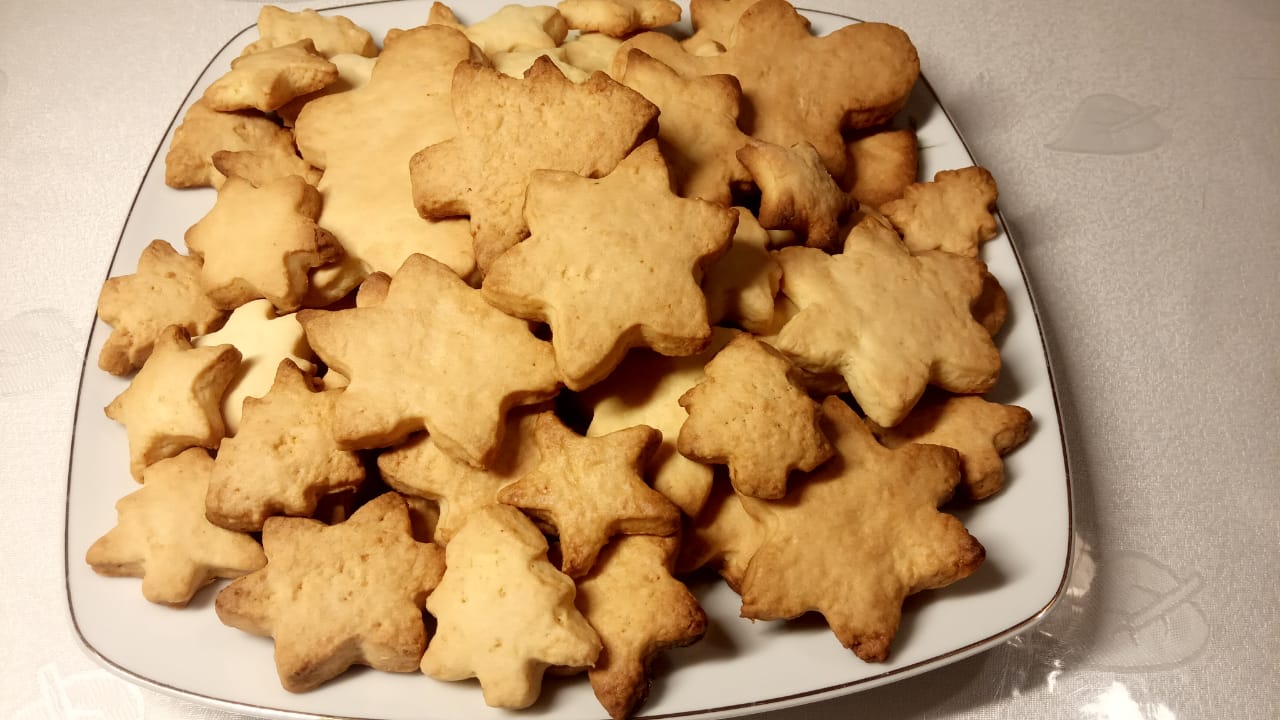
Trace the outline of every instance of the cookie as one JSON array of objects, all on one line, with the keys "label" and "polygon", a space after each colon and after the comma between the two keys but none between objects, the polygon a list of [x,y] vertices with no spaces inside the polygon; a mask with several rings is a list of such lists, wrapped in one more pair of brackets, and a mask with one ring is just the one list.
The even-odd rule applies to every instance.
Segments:
[{"label": "cookie", "polygon": [[348,92],[367,85],[372,73],[377,58],[348,53],[341,53],[328,58],[338,71],[338,79],[321,89],[294,99],[276,109],[275,114],[286,127],[293,127],[299,114],[307,104],[322,97]]},{"label": "cookie", "polygon": [[532,408],[522,408],[509,414],[502,444],[488,468],[481,469],[453,458],[439,448],[430,435],[423,434],[404,444],[380,454],[377,463],[383,479],[388,485],[406,495],[426,498],[438,503],[439,515],[432,539],[443,546],[448,544],[473,512],[497,502],[499,490],[534,469],[540,456],[533,435],[536,413]]},{"label": "cookie", "polygon": [[684,456],[708,464],[727,464],[734,489],[742,495],[770,499],[784,496],[789,475],[793,470],[811,471],[829,458],[833,451],[818,422],[818,406],[791,376],[792,366],[783,356],[750,336],[740,333],[705,366],[705,378],[681,397],[679,403],[690,415],[681,428],[676,447]]},{"label": "cookie", "polygon": [[760,0],[691,0],[690,5],[690,17],[694,32],[691,36],[681,42],[690,53],[697,55],[712,55],[722,53],[731,43],[732,32],[744,12]]},{"label": "cookie", "polygon": [[686,519],[679,555],[676,564],[677,575],[685,576],[704,567],[714,568],[735,592],[740,592],[747,565],[765,538],[765,525],[745,510],[740,496],[726,479],[718,479],[712,487],[705,505],[697,515]]},{"label": "cookie", "polygon": [[110,278],[104,284],[99,296],[97,310],[99,318],[112,329],[99,354],[98,367],[114,375],[125,375],[139,368],[151,354],[156,338],[166,326],[175,325],[194,335],[206,333],[220,326],[227,314],[209,301],[199,281],[200,260],[176,252],[165,240],[154,240],[142,251],[134,274]]},{"label": "cookie", "polygon": [[776,254],[784,274],[782,292],[800,309],[771,342],[801,368],[817,373],[840,372],[866,416],[887,428],[902,421],[929,384],[957,393],[983,393],[995,385],[1002,361],[989,333],[974,319],[970,308],[981,293],[984,266],[980,261],[941,252],[912,255],[893,231],[869,215],[852,230],[841,254],[832,256],[814,248],[786,247]]},{"label": "cookie", "polygon": [[680,528],[680,511],[664,497],[644,483],[643,469],[662,438],[660,432],[647,426],[636,426],[598,437],[581,437],[566,427],[551,411],[536,416],[532,434],[540,457],[535,467],[511,484],[498,490],[498,501],[516,506],[555,530],[562,558],[561,571],[574,578],[586,575],[609,538],[620,534],[672,535]]},{"label": "cookie", "polygon": [[587,671],[593,691],[610,716],[619,720],[631,716],[646,700],[653,675],[652,664],[657,655],[665,650],[687,646],[701,639],[707,628],[706,614],[687,587],[671,575],[672,565],[679,541],[674,537],[630,535],[615,538],[604,549],[590,574],[578,581],[576,605],[599,635],[603,646],[595,665]]},{"label": "cookie", "polygon": [[772,239],[748,208],[735,207],[739,220],[728,251],[707,269],[702,285],[706,297],[708,318],[711,323],[731,323],[757,334],[769,333],[773,324],[775,301],[782,279],[782,269],[769,251]]},{"label": "cookie", "polygon": [[904,421],[889,429],[870,424],[870,428],[880,442],[893,449],[909,443],[927,443],[956,449],[960,456],[961,486],[974,501],[992,496],[1003,487],[1005,475],[1002,457],[1027,440],[1032,418],[1027,410],[1018,406],[993,403],[976,396],[957,396],[931,391],[925,395]]},{"label": "cookie", "polygon": [[217,173],[213,180],[214,188],[220,188],[227,177],[234,175],[247,181],[257,189],[289,175],[298,175],[309,185],[315,185],[321,179],[321,172],[293,153],[285,154],[268,151],[251,150],[238,152],[220,151],[214,153],[211,159]]},{"label": "cookie", "polygon": [[509,409],[550,399],[559,391],[559,379],[551,344],[534,337],[527,324],[494,308],[447,267],[425,256],[413,254],[393,276],[385,299],[376,305],[335,311],[305,310],[297,314],[312,348],[326,364],[350,380],[337,402],[336,439],[346,448],[374,448],[394,445],[415,431],[427,429],[436,444],[453,457],[482,468],[490,464],[501,440],[504,418]]},{"label": "cookie", "polygon": [[996,277],[987,271],[983,276],[982,292],[973,307],[973,315],[994,338],[1004,326],[1009,314],[1009,301],[1006,293]]},{"label": "cookie", "polygon": [[940,250],[968,257],[977,257],[980,245],[997,234],[996,220],[992,214],[999,196],[995,181],[986,169],[975,166],[936,173],[933,182],[912,184],[906,188],[902,197],[879,208],[902,234],[904,243],[914,252]]},{"label": "cookie", "polygon": [[364,466],[355,452],[340,449],[332,437],[337,391],[316,391],[312,377],[287,358],[279,363],[271,389],[260,398],[250,397],[245,400],[242,430],[222,441],[211,473],[206,501],[208,519],[221,527],[244,531],[260,531],[266,518],[274,515],[311,516],[322,496],[357,488],[365,478]]},{"label": "cookie", "polygon": [[751,141],[738,127],[741,89],[736,78],[729,75],[683,78],[669,67],[637,50],[632,50],[621,81],[655,104],[660,109],[658,138],[671,165],[671,173],[680,196],[730,205],[732,188],[749,185],[753,177],[734,153]]},{"label": "cookie", "polygon": [[229,151],[258,150],[287,155],[295,153],[292,133],[259,113],[250,111],[234,112],[219,112],[213,109],[203,100],[197,100],[188,109],[178,127],[174,130],[169,149],[165,156],[165,184],[175,188],[212,187],[218,174],[212,162],[212,155],[221,150]]},{"label": "cookie", "polygon": [[483,60],[483,55],[458,31],[441,25],[411,29],[388,38],[365,86],[308,102],[294,123],[299,149],[306,161],[325,172],[318,187],[325,200],[318,223],[335,235],[345,252],[344,260],[314,272],[308,307],[323,307],[344,297],[371,272],[395,272],[412,253],[426,254],[466,278],[476,269],[471,237],[466,220],[423,221],[409,201],[409,159],[424,146],[452,137],[457,131],[450,112],[450,86],[454,66],[467,59]]},{"label": "cookie", "polygon": [[734,332],[723,328],[713,328],[711,340],[706,350],[696,355],[683,357],[667,357],[645,350],[633,351],[608,378],[578,396],[591,419],[585,434],[596,437],[638,425],[647,425],[662,432],[662,442],[649,460],[645,472],[652,486],[690,516],[698,515],[711,491],[713,474],[712,468],[684,457],[676,449],[677,434],[688,415],[678,401],[683,394],[701,380],[705,364],[729,341]]},{"label": "cookie", "polygon": [[767,229],[790,229],[802,235],[807,246],[828,249],[834,248],[838,243],[841,223],[850,207],[850,198],[838,185],[828,172],[814,147],[805,142],[786,148],[768,143],[754,142],[737,150],[737,157],[748,170],[762,193],[758,220]]},{"label": "cookie", "polygon": [[635,92],[598,73],[582,84],[571,83],[550,59],[538,59],[523,79],[516,80],[477,63],[460,63],[454,73],[451,98],[458,136],[423,147],[410,161],[413,201],[422,217],[435,220],[468,215],[479,269],[487,270],[498,256],[530,234],[522,209],[534,170],[559,170],[595,178],[610,172],[640,142],[658,109]]},{"label": "cookie", "polygon": [[339,75],[337,67],[317,52],[314,44],[309,38],[248,55],[232,60],[230,71],[213,82],[205,91],[202,97],[215,111],[230,111],[254,109],[265,112],[273,111],[294,99],[320,90],[336,81]]},{"label": "cookie", "polygon": [[279,311],[289,312],[299,308],[309,285],[308,270],[338,259],[343,251],[333,235],[316,223],[321,204],[320,193],[299,176],[289,175],[258,188],[238,177],[228,178],[219,189],[217,200],[212,210],[186,231],[185,240],[189,251],[202,260],[201,281],[210,299],[221,308],[232,309],[258,298],[267,298]]},{"label": "cookie", "polygon": [[943,587],[971,575],[982,564],[986,552],[957,519],[936,509],[950,497],[959,479],[956,452],[935,445],[907,445],[893,451],[880,445],[856,414],[838,398],[830,397],[822,405],[824,426],[839,455],[794,487],[782,501],[741,498],[746,511],[766,524],[765,539],[748,564],[741,585],[742,617],[761,620],[794,618],[810,611],[820,612],[841,643],[866,662],[884,662],[900,622],[903,599],[922,590]]},{"label": "cookie", "polygon": [[533,235],[495,261],[481,286],[486,300],[507,313],[549,323],[558,364],[568,387],[578,391],[606,377],[630,348],[644,346],[668,355],[691,355],[704,348],[710,337],[704,297],[700,288],[701,270],[726,249],[738,217],[732,210],[705,202],[679,198],[671,192],[667,169],[655,141],[647,141],[605,177],[595,181],[570,172],[540,170],[532,173],[524,211]]},{"label": "cookie", "polygon": [[142,594],[151,602],[184,607],[198,590],[218,578],[234,578],[261,568],[267,562],[262,549],[251,536],[214,526],[205,517],[204,499],[213,463],[205,449],[193,448],[154,463],[144,471],[144,486],[116,502],[117,526],[93,543],[86,553],[86,560],[100,575],[142,577]]},{"label": "cookie", "polygon": [[522,78],[541,57],[547,57],[567,79],[574,83],[583,83],[590,77],[588,73],[567,62],[567,55],[562,48],[550,48],[552,49],[521,50],[494,54],[491,58],[494,70],[513,78]]},{"label": "cookie", "polygon": [[544,6],[505,5],[489,17],[469,25],[464,25],[449,7],[436,1],[431,7],[427,25],[438,24],[449,26],[461,31],[490,58],[499,53],[557,48],[565,39],[569,29],[565,20],[556,8]]},{"label": "cookie", "polygon": [[269,300],[257,300],[245,304],[233,311],[223,327],[218,331],[195,338],[192,343],[196,347],[212,347],[226,344],[234,347],[240,352],[241,360],[239,367],[224,393],[221,405],[226,436],[237,435],[245,399],[265,396],[275,380],[280,361],[287,359],[309,372],[315,368],[310,361],[312,354],[306,342],[302,328],[294,314],[277,315]]},{"label": "cookie", "polygon": [[682,12],[680,6],[671,0],[562,0],[557,6],[570,28],[586,32],[597,32],[614,37],[625,37],[638,31],[660,27],[678,22]]},{"label": "cookie", "polygon": [[472,514],[445,550],[445,575],[427,602],[427,609],[437,620],[437,632],[421,660],[421,669],[427,676],[451,682],[477,677],[488,706],[516,709],[530,706],[540,695],[542,675],[549,666],[587,667],[595,663],[602,647],[598,635],[574,605],[575,582],[555,569],[547,559],[547,541],[537,527],[516,508],[493,504]]},{"label": "cookie", "polygon": [[580,33],[576,37],[566,40],[561,46],[566,61],[586,73],[601,72],[610,73],[616,51],[623,41],[601,33]]},{"label": "cookie", "polygon": [[918,170],[918,143],[915,131],[911,129],[882,129],[857,134],[846,142],[848,164],[840,185],[860,204],[876,208],[902,197],[907,187],[915,183]]},{"label": "cookie", "polygon": [[377,48],[370,33],[342,15],[322,15],[314,10],[289,11],[273,5],[264,5],[259,12],[257,25],[260,39],[247,46],[242,52],[243,56],[286,45],[305,39],[311,40],[319,53],[327,58],[339,54],[355,54],[373,58],[377,53]]},{"label": "cookie", "polygon": [[218,595],[214,606],[222,623],[255,635],[272,637],[275,645],[275,662],[281,685],[291,693],[311,690],[343,673],[354,664],[392,672],[414,672],[426,645],[427,635],[422,612],[427,594],[436,586],[444,570],[443,554],[438,546],[413,540],[407,506],[396,493],[386,493],[360,507],[348,520],[331,526],[308,518],[271,517],[264,524],[262,538],[268,562],[264,568],[234,581]]},{"label": "cookie", "polygon": [[125,426],[128,441],[131,475],[142,482],[144,469],[157,461],[174,456],[191,447],[216,448],[224,435],[224,424],[221,411],[221,398],[240,365],[240,352],[230,345],[193,349],[186,331],[177,326],[168,326],[157,336],[152,353],[125,390],[104,408],[106,415]]},{"label": "cookie", "polygon": [[[808,21],[785,0],[763,0],[750,6],[737,21],[725,52],[708,56],[690,55],[675,38],[658,32],[643,33],[628,40],[615,58],[614,75],[624,74],[629,49],[634,47],[659,60],[686,76],[729,74],[739,78],[745,100],[743,130],[757,139],[785,147],[806,141],[815,147],[832,176],[842,177],[847,161],[841,130],[875,126],[890,120],[904,105],[919,74],[919,61],[915,47],[903,30],[887,24],[867,22],[848,25],[820,38],[811,34]],[[784,64],[776,60],[781,57],[789,58]]]}]

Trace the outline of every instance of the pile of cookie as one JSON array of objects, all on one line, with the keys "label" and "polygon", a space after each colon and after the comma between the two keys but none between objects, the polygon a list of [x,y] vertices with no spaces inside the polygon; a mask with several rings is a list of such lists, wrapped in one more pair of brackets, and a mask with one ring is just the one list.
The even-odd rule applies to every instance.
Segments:
[{"label": "pile of cookie", "polygon": [[132,475],[143,487],[118,502],[119,524],[88,549],[87,560],[101,574],[139,576],[147,600],[181,607],[214,578],[237,578],[218,593],[215,608],[224,624],[273,639],[280,681],[288,691],[309,691],[357,664],[451,681],[477,677],[488,705],[521,709],[537,700],[544,671],[584,672],[608,713],[625,718],[645,701],[655,654],[700,640],[708,619],[683,579],[710,568],[742,596],[742,617],[769,621],[819,611],[841,643],[867,662],[887,658],[906,595],[966,578],[982,564],[985,550],[956,517],[938,509],[957,492],[977,501],[1001,490],[1004,455],[1028,437],[1028,412],[982,399],[1002,369],[996,342],[1008,301],[978,252],[995,233],[996,184],[983,168],[960,168],[917,183],[917,138],[897,117],[919,76],[917,50],[898,27],[862,22],[820,37],[786,0],[692,0],[692,36],[656,31],[682,17],[670,0],[565,0],[556,7],[508,7],[468,25],[438,2],[422,26],[388,32],[380,51],[369,33],[342,16],[262,8],[258,38],[185,114],[164,160],[170,187],[217,187],[216,203],[185,233],[185,254],[157,239],[139,257],[136,273],[107,280],[98,314],[112,328],[98,363],[131,383],[105,410],[126,431]]}]

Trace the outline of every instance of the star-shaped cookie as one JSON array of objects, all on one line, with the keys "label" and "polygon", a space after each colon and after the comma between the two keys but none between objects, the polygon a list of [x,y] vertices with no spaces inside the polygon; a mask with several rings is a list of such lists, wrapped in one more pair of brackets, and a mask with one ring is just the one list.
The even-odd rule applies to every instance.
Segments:
[{"label": "star-shaped cookie", "polygon": [[981,293],[985,268],[980,261],[939,251],[914,255],[900,242],[895,232],[870,215],[851,230],[842,253],[832,256],[814,248],[787,247],[775,255],[784,269],[782,292],[800,309],[771,342],[803,369],[819,373],[834,371],[841,373],[865,414],[877,424],[888,427],[900,423],[929,384],[957,393],[983,393],[994,385],[1002,363],[989,333],[974,319],[971,308]]},{"label": "star-shaped cookie", "polygon": [[231,62],[231,71],[216,80],[206,90],[202,98],[215,110],[226,111],[254,109],[266,112],[275,110],[293,99],[322,89],[338,80],[338,68],[317,52],[314,44],[309,38],[237,58]]},{"label": "star-shaped cookie", "polygon": [[265,568],[232,582],[216,599],[215,608],[222,623],[252,634],[272,637],[275,642],[275,662],[282,686],[293,693],[313,689],[357,664],[393,672],[414,672],[426,645],[427,633],[422,614],[427,594],[437,585],[444,570],[444,554],[438,546],[413,540],[406,502],[395,493],[386,493],[365,504],[346,521],[330,526],[308,518],[272,517],[265,522],[262,538],[267,560]]},{"label": "star-shaped cookie", "polygon": [[225,428],[221,410],[222,395],[239,367],[241,354],[230,345],[194,349],[185,330],[176,326],[167,326],[157,338],[152,353],[127,388],[105,408],[106,416],[125,425],[128,440],[131,474],[141,482],[144,468],[162,459],[176,455],[190,447],[216,448],[224,435]]},{"label": "star-shaped cookie", "polygon": [[729,74],[739,78],[746,103],[744,129],[755,138],[786,147],[802,142],[813,144],[832,176],[842,177],[847,159],[841,129],[875,126],[887,121],[903,107],[920,71],[915,47],[905,33],[891,25],[868,22],[851,24],[823,37],[812,36],[808,21],[785,0],[762,0],[745,11],[736,24],[725,52],[708,56],[690,55],[676,39],[658,32],[643,33],[627,41],[615,59],[614,75],[622,75],[630,47],[638,48],[686,76]]},{"label": "star-shaped cookie", "polygon": [[533,235],[495,261],[482,286],[486,300],[510,314],[549,323],[558,364],[570,389],[582,390],[607,376],[631,347],[645,346],[667,355],[690,355],[702,350],[710,338],[705,299],[699,286],[702,270],[726,249],[738,218],[731,209],[702,201],[678,198],[671,191],[666,167],[655,140],[638,147],[606,177],[594,180],[567,172],[537,171],[532,176],[524,211]]},{"label": "star-shaped cookie", "polygon": [[213,186],[218,173],[212,162],[212,155],[219,151],[259,150],[288,155],[295,153],[293,138],[291,133],[260,113],[248,111],[234,112],[218,112],[202,99],[192,104],[175,130],[165,160],[165,181],[168,186],[178,188]]},{"label": "star-shaped cookie", "polygon": [[151,354],[157,335],[168,325],[178,325],[193,335],[208,333],[223,321],[225,313],[210,302],[199,282],[200,260],[177,253],[170,244],[162,240],[154,240],[141,252],[135,274],[108,278],[101,291],[98,302],[98,316],[113,328],[100,353],[98,363],[100,368],[114,375],[124,375],[140,367]]},{"label": "star-shaped cookie", "polygon": [[320,193],[299,176],[289,175],[258,188],[240,177],[229,177],[218,191],[218,197],[213,209],[186,232],[185,239],[188,249],[203,260],[201,281],[210,299],[220,307],[231,310],[256,298],[267,298],[279,311],[288,312],[298,309],[308,288],[308,270],[341,258],[342,249],[331,233],[316,224],[321,205]]},{"label": "star-shaped cookie", "polygon": [[427,610],[438,620],[437,632],[421,660],[421,671],[433,678],[452,682],[477,677],[488,706],[517,709],[531,705],[540,695],[542,677],[547,667],[583,668],[594,664],[602,647],[597,633],[574,606],[575,582],[555,569],[547,559],[548,543],[536,526],[518,510],[509,506],[490,505],[471,515],[445,550],[446,570],[439,585],[427,600]]},{"label": "star-shaped cookie", "polygon": [[312,40],[319,53],[327,58],[337,54],[356,54],[374,58],[378,53],[372,35],[345,16],[319,13],[311,9],[291,11],[272,5],[264,5],[259,12],[257,22],[259,38],[244,49],[242,56],[293,43],[303,39]]},{"label": "star-shaped cookie", "polygon": [[583,437],[564,426],[552,412],[538,415],[534,429],[534,438],[540,457],[535,468],[498,492],[498,501],[523,509],[534,517],[554,527],[559,538],[563,572],[572,577],[580,577],[590,570],[598,554],[610,537],[620,534],[670,535],[679,529],[680,511],[663,496],[644,483],[643,468],[660,441],[661,433],[646,426],[637,426],[598,437]]},{"label": "star-shaped cookie", "polygon": [[117,502],[118,524],[93,544],[86,553],[86,561],[101,575],[141,577],[143,597],[152,602],[180,606],[186,605],[196,592],[216,578],[234,578],[261,568],[267,562],[262,549],[250,535],[221,528],[210,523],[205,517],[205,495],[214,462],[205,449],[191,448],[173,457],[158,461],[146,469],[144,486]]},{"label": "star-shaped cookie", "polygon": [[357,488],[366,475],[357,453],[339,448],[332,435],[337,391],[316,391],[312,378],[289,359],[279,361],[272,386],[264,396],[246,398],[241,432],[221,442],[207,494],[207,517],[222,527],[244,531],[259,531],[269,515],[311,516],[323,495]]},{"label": "star-shaped cookie", "polygon": [[781,502],[742,497],[744,508],[766,524],[765,540],[749,561],[741,587],[743,617],[754,619],[790,619],[809,611],[820,611],[842,644],[867,662],[884,661],[899,626],[903,599],[922,590],[946,586],[973,573],[983,562],[985,551],[957,519],[936,509],[950,497],[960,477],[955,451],[932,445],[908,445],[893,451],[880,445],[855,413],[836,396],[823,403],[824,426],[839,455],[794,487]]},{"label": "star-shaped cookie", "polygon": [[537,170],[560,170],[595,178],[611,171],[639,142],[658,111],[647,99],[600,73],[580,85],[569,81],[550,59],[538,59],[523,79],[514,79],[483,65],[471,62],[458,64],[452,80],[452,105],[458,136],[426,146],[411,159],[410,167],[414,205],[424,218],[435,219],[469,215],[477,262],[486,271],[497,257],[530,234],[522,210],[532,173]]},{"label": "star-shaped cookie", "polygon": [[706,614],[687,587],[671,575],[672,565],[679,540],[674,537],[629,535],[615,538],[602,552],[593,571],[578,582],[576,605],[599,635],[604,648],[588,675],[596,696],[612,717],[618,720],[628,717],[643,704],[649,692],[652,660],[664,650],[686,646],[700,640],[707,627]]},{"label": "star-shaped cookie", "polygon": [[793,366],[781,355],[749,335],[739,334],[705,366],[705,378],[680,398],[680,404],[690,413],[679,433],[678,448],[682,455],[708,464],[727,463],[731,481],[737,493],[774,500],[785,494],[789,474],[794,470],[810,471],[830,457],[833,450],[818,424],[818,406],[792,376]]},{"label": "star-shaped cookie", "polygon": [[736,78],[726,75],[684,78],[662,63],[637,50],[632,50],[622,80],[624,84],[640,93],[660,109],[658,137],[671,162],[673,175],[681,195],[726,205],[730,204],[732,187],[750,184],[752,176],[735,154],[751,140],[738,127],[741,89]]},{"label": "star-shaped cookie", "polygon": [[482,468],[490,464],[501,440],[504,417],[510,408],[551,399],[560,387],[552,346],[534,336],[527,324],[492,307],[449,268],[425,256],[413,254],[396,273],[384,300],[373,306],[334,311],[305,310],[297,314],[314,352],[351,382],[338,399],[335,437],[347,448],[390,447],[417,430],[427,429],[438,446],[455,458]]},{"label": "star-shaped cookie", "polygon": [[928,392],[903,422],[891,428],[882,428],[873,424],[870,429],[882,443],[893,449],[908,443],[927,443],[953,448],[961,455],[961,481],[970,498],[976,500],[984,499],[998,492],[1004,485],[1004,464],[1001,458],[1026,440],[1030,432],[1031,414],[1022,407],[990,402],[976,396],[956,396],[938,392]]}]

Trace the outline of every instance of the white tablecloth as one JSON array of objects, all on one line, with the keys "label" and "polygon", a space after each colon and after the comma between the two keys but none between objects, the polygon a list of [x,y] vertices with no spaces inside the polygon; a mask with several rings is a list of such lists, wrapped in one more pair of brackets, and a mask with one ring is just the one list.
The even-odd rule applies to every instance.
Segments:
[{"label": "white tablecloth", "polygon": [[[777,718],[910,717],[1009,717],[1143,719],[1276,717],[1280,712],[1277,508],[1280,467],[1280,290],[1280,5],[1272,0],[1085,2],[840,2],[812,0],[809,6],[900,24],[920,47],[923,70],[976,155],[1000,182],[1000,205],[1035,288],[1058,381],[1074,485],[1079,553],[1070,594],[1048,621],[1004,646],[936,672],[847,698],[774,714]],[[184,94],[225,40],[254,21],[259,3],[230,0],[5,2],[0,2],[0,416],[0,716],[20,718],[224,718],[229,716],[134,687],[98,668],[77,648],[68,618],[63,577],[63,518],[68,451],[79,370],[99,288],[140,179]]]}]

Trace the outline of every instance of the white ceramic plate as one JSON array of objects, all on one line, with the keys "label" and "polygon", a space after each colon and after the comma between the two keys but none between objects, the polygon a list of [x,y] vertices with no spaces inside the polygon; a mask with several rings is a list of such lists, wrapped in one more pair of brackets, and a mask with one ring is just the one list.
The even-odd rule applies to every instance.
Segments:
[{"label": "white ceramic plate", "polygon": [[[821,622],[752,622],[738,618],[738,597],[720,582],[694,586],[711,620],[703,642],[665,654],[643,717],[727,717],[818,701],[903,679],[983,651],[1032,626],[1048,612],[1063,591],[1069,567],[1071,528],[1070,490],[1056,399],[1034,304],[1012,242],[1004,233],[983,248],[983,256],[1010,296],[1010,320],[999,339],[1006,367],[992,398],[1028,407],[1036,419],[1030,440],[1008,459],[1008,486],[997,496],[959,514],[987,550],[987,561],[975,575],[950,588],[909,598],[888,663],[868,665],[843,648]],[[392,674],[357,668],[313,692],[295,695],[281,689],[274,670],[271,641],[222,626],[211,609],[218,585],[202,590],[185,611],[144,602],[137,580],[99,577],[82,561],[87,547],[115,524],[114,501],[138,487],[129,476],[125,433],[101,411],[127,384],[96,369],[96,358],[110,329],[98,321],[93,330],[81,384],[68,483],[66,569],[70,612],[78,637],[91,656],[121,676],[157,690],[229,710],[269,717],[446,718],[508,715],[485,707],[476,682],[442,683],[418,674]],[[213,206],[212,190],[178,191],[165,187],[162,157],[177,119],[257,33],[251,28],[235,36],[209,64],[178,111],[143,182],[119,240],[110,275],[132,274],[142,248],[154,238],[165,238],[180,248],[184,231]],[[936,171],[975,164],[959,134],[923,80],[905,113],[919,130],[922,177],[931,178]],[[541,699],[527,714],[565,719],[606,717],[584,678],[548,679]],[[381,38],[389,28],[420,25],[428,15],[428,2],[385,2],[345,7],[340,11]],[[825,34],[853,20],[819,12],[807,12],[816,33]],[[474,0],[465,5],[464,22],[483,18],[498,8],[503,0]]]}]

